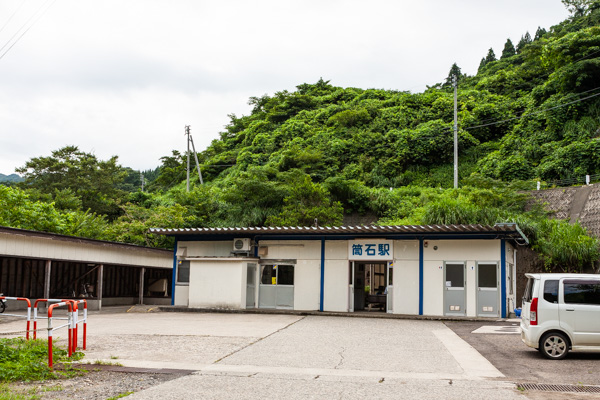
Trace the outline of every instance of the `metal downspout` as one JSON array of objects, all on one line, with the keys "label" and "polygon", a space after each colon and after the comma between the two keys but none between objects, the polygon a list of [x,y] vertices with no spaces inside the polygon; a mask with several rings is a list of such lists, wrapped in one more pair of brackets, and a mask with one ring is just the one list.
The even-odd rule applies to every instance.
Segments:
[{"label": "metal downspout", "polygon": [[501,317],[505,319],[507,314],[506,293],[506,240],[501,238],[501,298]]},{"label": "metal downspout", "polygon": [[173,263],[172,284],[172,289],[171,293],[172,293],[171,301],[171,305],[174,305],[176,277],[177,267],[177,251],[178,241],[177,237],[175,237],[175,241],[173,255]]},{"label": "metal downspout", "polygon": [[424,289],[423,291],[424,285],[424,239],[420,238],[419,241],[419,315],[423,315],[423,295]]},{"label": "metal downspout", "polygon": [[320,290],[320,312],[324,311],[324,289],[325,267],[325,239],[323,236],[321,239],[321,269]]}]

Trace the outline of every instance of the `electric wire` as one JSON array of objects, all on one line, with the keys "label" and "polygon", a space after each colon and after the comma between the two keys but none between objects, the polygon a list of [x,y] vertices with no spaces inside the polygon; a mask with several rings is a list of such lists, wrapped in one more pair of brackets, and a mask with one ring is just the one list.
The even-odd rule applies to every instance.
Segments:
[{"label": "electric wire", "polygon": [[5,23],[0,29],[0,33],[3,31],[10,22],[12,19],[16,14],[23,6],[26,2],[28,0],[23,0],[20,5],[12,14]]},{"label": "electric wire", "polygon": [[594,55],[600,53],[600,50],[598,50],[594,52],[580,58],[572,62],[573,63],[575,63],[582,60]]},{"label": "electric wire", "polygon": [[[27,24],[38,14],[37,18],[28,26],[4,52],[4,53],[0,54],[0,60],[12,49],[27,32],[31,29],[56,1],[57,0],[46,0],[46,2],[42,4],[38,10],[28,19],[26,23],[21,26],[17,31],[7,42],[1,49],[0,47],[0,53],[4,49]],[[52,1],[50,5],[44,9],[40,14],[40,12],[45,5],[50,2]]]}]

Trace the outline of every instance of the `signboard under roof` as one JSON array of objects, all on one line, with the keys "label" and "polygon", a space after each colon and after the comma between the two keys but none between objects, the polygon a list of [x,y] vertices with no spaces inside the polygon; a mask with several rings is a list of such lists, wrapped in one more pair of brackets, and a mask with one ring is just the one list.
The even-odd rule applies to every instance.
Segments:
[{"label": "signboard under roof", "polygon": [[383,261],[393,260],[393,240],[371,239],[361,239],[359,240],[352,240],[348,241],[348,260]]}]

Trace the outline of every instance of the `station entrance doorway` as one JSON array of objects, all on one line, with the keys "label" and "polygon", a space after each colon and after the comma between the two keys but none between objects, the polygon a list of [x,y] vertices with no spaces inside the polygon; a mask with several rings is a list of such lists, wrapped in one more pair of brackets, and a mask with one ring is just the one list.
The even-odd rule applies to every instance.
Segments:
[{"label": "station entrance doorway", "polygon": [[393,264],[390,262],[367,262],[351,261],[349,267],[349,312],[368,311],[392,312],[393,277]]}]

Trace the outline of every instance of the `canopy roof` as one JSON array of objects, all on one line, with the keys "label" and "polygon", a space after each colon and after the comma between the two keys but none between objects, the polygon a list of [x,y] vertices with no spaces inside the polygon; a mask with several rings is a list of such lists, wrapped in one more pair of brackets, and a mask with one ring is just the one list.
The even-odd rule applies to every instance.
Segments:
[{"label": "canopy roof", "polygon": [[329,226],[297,227],[243,227],[201,228],[151,228],[149,233],[179,237],[184,241],[186,236],[197,236],[199,240],[213,238],[254,237],[258,236],[264,239],[268,237],[280,237],[289,239],[311,237],[339,238],[344,237],[370,237],[374,236],[396,238],[414,238],[427,237],[460,238],[477,237],[513,239],[520,244],[528,244],[528,240],[515,223],[504,223],[492,226],[475,224],[469,225],[408,225],[382,226],[378,225],[358,226]]}]

